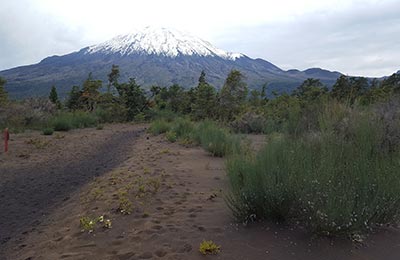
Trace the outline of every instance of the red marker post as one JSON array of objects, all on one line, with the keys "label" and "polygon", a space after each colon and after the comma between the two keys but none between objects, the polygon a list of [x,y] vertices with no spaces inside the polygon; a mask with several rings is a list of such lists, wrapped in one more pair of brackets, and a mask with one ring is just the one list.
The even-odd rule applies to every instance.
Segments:
[{"label": "red marker post", "polygon": [[4,150],[6,154],[8,151],[8,142],[10,137],[9,135],[9,131],[7,127],[4,131],[4,146],[5,150]]}]

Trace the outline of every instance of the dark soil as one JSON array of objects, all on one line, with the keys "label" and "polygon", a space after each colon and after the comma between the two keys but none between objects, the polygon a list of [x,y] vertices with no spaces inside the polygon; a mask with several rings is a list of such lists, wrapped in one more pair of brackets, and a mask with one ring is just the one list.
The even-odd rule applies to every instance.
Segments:
[{"label": "dark soil", "polygon": [[4,168],[5,164],[0,166],[0,252],[7,247],[11,239],[20,239],[32,231],[61,203],[69,200],[70,194],[77,190],[83,185],[89,182],[96,176],[101,175],[119,164],[126,159],[125,155],[128,149],[133,146],[138,136],[144,132],[143,128],[135,131],[121,131],[112,136],[94,151],[87,154],[79,153],[79,158],[64,160],[60,157],[58,161],[47,161],[36,167],[26,167]]}]

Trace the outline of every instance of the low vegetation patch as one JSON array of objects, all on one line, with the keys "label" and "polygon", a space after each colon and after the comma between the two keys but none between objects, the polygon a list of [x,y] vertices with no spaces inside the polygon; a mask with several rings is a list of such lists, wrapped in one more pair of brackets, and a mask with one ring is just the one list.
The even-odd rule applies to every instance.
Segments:
[{"label": "low vegetation patch", "polygon": [[75,128],[78,128],[93,127],[97,125],[97,118],[92,114],[85,112],[78,111],[80,112],[66,113],[61,113],[53,118],[52,120],[51,118],[51,123],[55,131],[68,131]]},{"label": "low vegetation patch", "polygon": [[235,155],[228,159],[227,168],[232,188],[232,193],[227,200],[237,219],[247,221],[268,219],[298,223],[319,234],[334,235],[351,235],[366,231],[378,226],[397,223],[400,215],[400,185],[399,164],[400,149],[387,132],[391,125],[400,123],[399,116],[396,123],[384,115],[392,112],[387,111],[380,114],[372,110],[353,109],[345,106],[328,106],[319,116],[319,131],[312,133],[305,133],[294,138],[290,134],[271,139],[265,147],[255,156]]},{"label": "low vegetation patch", "polygon": [[240,138],[231,134],[228,129],[221,127],[217,123],[210,121],[205,121],[194,123],[188,119],[182,118],[178,118],[170,123],[162,120],[157,120],[152,123],[149,131],[154,134],[160,134],[166,132],[166,137],[169,141],[173,142],[180,140],[185,144],[192,143],[200,145],[207,151],[214,156],[221,157],[232,153],[241,149],[240,142],[241,144]]},{"label": "low vegetation patch", "polygon": [[42,130],[42,134],[45,135],[52,135],[54,133],[54,129],[49,127],[50,128],[45,128]]},{"label": "low vegetation patch", "polygon": [[169,122],[165,121],[167,120],[159,119],[161,120],[157,120],[153,121],[153,122],[148,130],[151,134],[155,135],[159,135],[160,134],[165,133],[170,130],[171,127]]},{"label": "low vegetation patch", "polygon": [[220,251],[221,246],[220,246],[216,244],[212,241],[211,240],[207,241],[206,240],[201,243],[199,248],[199,252],[204,255],[214,255],[219,253]]}]

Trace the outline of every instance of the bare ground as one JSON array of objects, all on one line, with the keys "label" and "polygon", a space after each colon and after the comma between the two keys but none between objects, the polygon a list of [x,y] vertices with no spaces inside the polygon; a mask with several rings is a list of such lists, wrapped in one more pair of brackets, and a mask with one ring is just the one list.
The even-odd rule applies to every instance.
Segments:
[{"label": "bare ground", "polygon": [[[223,159],[210,157],[203,149],[168,143],[162,136],[153,137],[143,132],[143,126],[120,125],[107,127],[101,131],[91,129],[79,130],[64,134],[65,138],[45,137],[34,134],[19,135],[14,137],[15,151],[6,156],[0,154],[0,211],[0,233],[3,243],[0,249],[5,259],[252,259],[400,259],[400,234],[397,229],[388,228],[370,236],[362,245],[343,239],[314,238],[300,229],[268,223],[253,224],[246,227],[233,221],[223,197],[230,191],[225,172]],[[100,216],[111,220],[112,225],[110,229],[102,227],[104,223],[98,223],[92,232],[82,231],[79,221],[82,217],[96,218]],[[202,240],[212,240],[221,247],[221,253],[211,256],[203,256],[197,251]],[[42,148],[36,148],[30,141],[33,137],[52,142]],[[251,136],[257,150],[263,141],[262,136]]]}]

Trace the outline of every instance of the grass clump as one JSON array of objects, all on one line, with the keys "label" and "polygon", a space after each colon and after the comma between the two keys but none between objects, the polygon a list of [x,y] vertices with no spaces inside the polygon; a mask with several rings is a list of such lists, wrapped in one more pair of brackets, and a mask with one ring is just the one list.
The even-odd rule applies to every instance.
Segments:
[{"label": "grass clump", "polygon": [[42,131],[42,134],[45,135],[52,135],[54,133],[54,129],[50,127],[46,128],[45,127]]},{"label": "grass clump", "polygon": [[94,115],[87,112],[77,111],[78,112],[61,113],[54,117],[51,121],[51,123],[55,131],[68,131],[75,128],[80,128],[91,127],[96,126],[98,121],[97,119]]},{"label": "grass clump", "polygon": [[330,235],[351,235],[370,230],[377,226],[396,223],[400,218],[400,175],[398,174],[400,166],[398,159],[400,155],[399,149],[395,150],[384,145],[387,138],[385,117],[366,111],[332,106],[321,113],[319,120],[319,131],[292,138],[288,135],[270,140],[266,146],[256,155],[245,158],[241,155],[234,155],[227,161],[227,169],[233,192],[227,201],[235,216],[242,221],[247,221],[267,219],[299,223],[315,233]]},{"label": "grass clump", "polygon": [[213,156],[222,157],[235,151],[240,149],[240,139],[230,134],[228,130],[222,128],[215,123],[211,121],[205,121],[198,124],[197,128],[195,131],[194,138],[202,147],[213,155]]},{"label": "grass clump", "polygon": [[171,131],[167,131],[166,133],[166,137],[168,141],[172,142],[176,142],[177,140],[177,134],[175,132]]},{"label": "grass clump", "polygon": [[201,243],[199,248],[199,252],[204,255],[214,255],[219,253],[221,247],[217,245],[212,241],[211,240],[207,241],[206,240]]},{"label": "grass clump", "polygon": [[92,219],[88,217],[85,216],[80,218],[80,227],[82,228],[82,232],[88,232],[90,233],[94,231],[97,221],[96,219]]},{"label": "grass clump", "polygon": [[154,135],[158,135],[164,133],[165,133],[170,130],[171,126],[170,127],[170,123],[165,120],[161,119],[153,121],[153,122],[150,127],[148,131],[152,134]]}]

